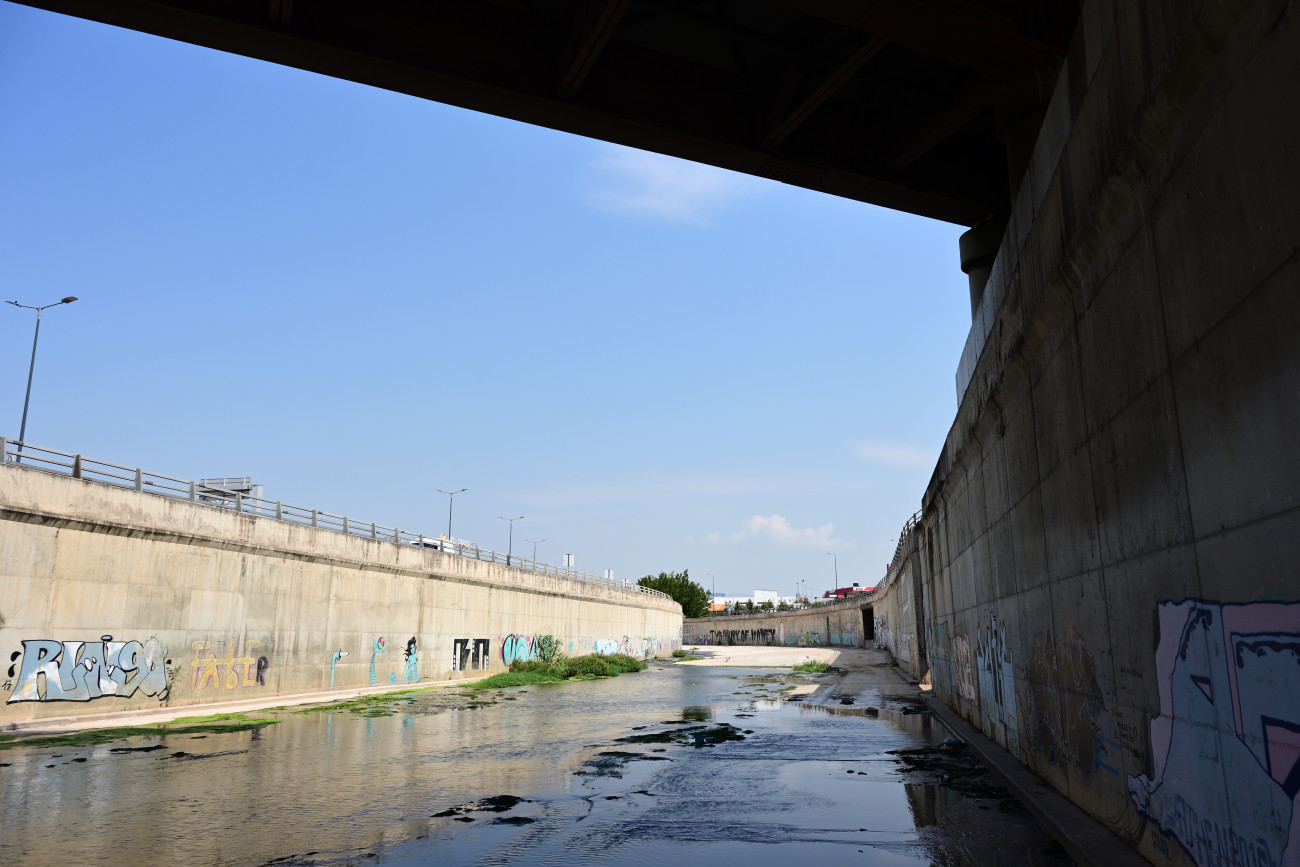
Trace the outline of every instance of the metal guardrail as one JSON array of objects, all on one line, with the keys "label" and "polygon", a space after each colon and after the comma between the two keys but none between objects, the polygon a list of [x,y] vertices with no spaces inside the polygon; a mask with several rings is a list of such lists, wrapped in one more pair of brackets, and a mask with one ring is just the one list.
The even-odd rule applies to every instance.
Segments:
[{"label": "metal guardrail", "polygon": [[549,565],[493,551],[323,511],[247,495],[235,491],[64,452],[0,437],[0,462],[10,466],[55,473],[188,501],[200,505],[397,544],[411,546],[508,566],[537,574],[566,578],[590,584],[632,591],[670,599],[667,594],[635,583]]}]

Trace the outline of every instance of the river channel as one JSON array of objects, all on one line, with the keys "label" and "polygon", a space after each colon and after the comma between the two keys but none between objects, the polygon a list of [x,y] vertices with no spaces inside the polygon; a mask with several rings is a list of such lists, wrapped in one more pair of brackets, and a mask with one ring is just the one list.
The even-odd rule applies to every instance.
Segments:
[{"label": "river channel", "polygon": [[92,746],[56,748],[17,747],[0,752],[0,858],[7,864],[91,865],[580,864],[625,865],[654,863],[776,865],[807,858],[830,864],[901,865],[1070,864],[1058,846],[915,701],[915,691],[861,650],[856,671],[811,676],[770,669],[652,663],[648,670],[612,679],[483,691],[447,687],[336,710],[255,712],[277,723],[236,733],[144,735]]}]

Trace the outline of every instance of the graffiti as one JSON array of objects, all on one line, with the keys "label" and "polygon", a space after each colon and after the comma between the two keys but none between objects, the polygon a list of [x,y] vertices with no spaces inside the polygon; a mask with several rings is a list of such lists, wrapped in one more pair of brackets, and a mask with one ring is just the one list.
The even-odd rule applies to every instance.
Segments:
[{"label": "graffiti", "polygon": [[97,642],[57,641],[45,639],[24,640],[22,649],[11,656],[10,677],[20,654],[22,659],[15,688],[6,703],[33,701],[88,701],[106,696],[129,697],[139,691],[163,701],[169,696],[166,651],[153,636],[143,643],[134,640],[124,642],[114,641],[111,635],[104,635]]},{"label": "graffiti", "polygon": [[775,645],[777,636],[776,629],[768,628],[764,629],[742,630],[710,630],[709,634],[711,643],[720,644],[747,645]]},{"label": "graffiti", "polygon": [[642,638],[641,645],[641,654],[642,658],[652,658],[657,656],[659,652],[659,643],[657,639],[653,638]]},{"label": "graffiti", "polygon": [[[1153,775],[1128,776],[1128,793],[1139,812],[1179,842],[1196,864],[1296,864],[1300,859],[1300,708],[1295,697],[1300,691],[1300,603],[1223,604],[1190,600],[1158,606],[1159,639],[1154,659],[1159,688],[1160,712],[1149,722]],[[1226,780],[1228,785],[1209,785],[1210,780]]]},{"label": "graffiti", "polygon": [[620,652],[620,648],[618,642],[612,639],[597,639],[592,642],[594,653],[602,655],[613,655]]},{"label": "graffiti", "polygon": [[516,660],[525,661],[536,659],[533,636],[525,636],[511,634],[502,639],[500,652],[503,663],[507,665]]},{"label": "graffiti", "polygon": [[1001,727],[1004,736],[1001,742],[1013,754],[1018,755],[1019,733],[1016,709],[1014,666],[1010,649],[1007,643],[1005,626],[999,628],[997,616],[991,616],[987,634],[982,626],[977,632],[976,660],[981,702],[994,727]]},{"label": "graffiti", "polygon": [[471,645],[471,639],[453,639],[452,671],[481,670],[488,670],[490,663],[490,641],[486,639],[473,639]]},{"label": "graffiti", "polygon": [[331,662],[331,673],[330,688],[333,689],[335,685],[335,672],[336,666],[340,659],[349,655],[349,652],[340,650],[333,651]]},{"label": "graffiti", "polygon": [[408,683],[418,682],[420,678],[419,671],[419,663],[417,651],[417,639],[413,636],[408,639],[404,653],[405,665],[404,679]]},{"label": "graffiti", "polygon": [[948,626],[945,622],[926,625],[929,632],[929,658],[934,693],[942,700],[951,706],[957,702],[954,694],[955,682],[951,657],[952,652],[951,641],[948,636]]},{"label": "graffiti", "polygon": [[378,683],[376,668],[376,659],[377,655],[385,650],[386,646],[384,637],[380,636],[373,640],[373,647],[369,671],[369,681],[370,685],[377,685]]},{"label": "graffiti", "polygon": [[190,662],[194,675],[191,686],[196,691],[209,687],[230,690],[265,685],[265,673],[269,668],[269,657],[253,655],[258,642],[254,640],[247,641],[244,655],[234,656],[233,643],[228,643],[225,657],[217,657],[210,642],[195,640],[191,645],[195,658]]},{"label": "graffiti", "polygon": [[1057,642],[1051,634],[1040,633],[1035,636],[1029,676],[1026,680],[1026,696],[1031,702],[1025,719],[1033,721],[1027,732],[1033,747],[1046,753],[1049,764],[1076,768],[1086,781],[1099,770],[1115,775],[1120,745],[1104,733],[1112,729],[1113,725],[1105,706],[1096,666],[1082,636],[1070,627],[1065,641]]},{"label": "graffiti", "polygon": [[889,623],[887,615],[882,614],[873,618],[874,626],[875,644],[878,649],[892,649],[894,642],[894,635]]},{"label": "graffiti", "polygon": [[958,692],[961,698],[978,707],[979,701],[976,681],[972,664],[969,638],[967,633],[958,633],[953,636],[951,644],[952,662],[952,668],[955,675]]}]

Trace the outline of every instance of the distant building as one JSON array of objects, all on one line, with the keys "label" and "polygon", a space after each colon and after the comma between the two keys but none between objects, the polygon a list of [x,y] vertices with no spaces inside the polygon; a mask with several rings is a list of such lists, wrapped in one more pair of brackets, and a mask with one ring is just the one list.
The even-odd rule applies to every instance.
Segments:
[{"label": "distant building", "polygon": [[822,598],[827,599],[836,599],[851,598],[856,595],[871,592],[875,586],[863,587],[856,582],[849,587],[839,588],[825,592]]}]

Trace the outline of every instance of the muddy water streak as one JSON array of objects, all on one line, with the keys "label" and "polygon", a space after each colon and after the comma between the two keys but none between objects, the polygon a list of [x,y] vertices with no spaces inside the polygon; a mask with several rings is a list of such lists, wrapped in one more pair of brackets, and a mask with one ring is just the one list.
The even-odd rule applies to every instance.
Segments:
[{"label": "muddy water streak", "polygon": [[[387,716],[365,717],[350,711],[311,714],[275,713],[282,722],[257,731],[204,736],[153,736],[90,747],[0,751],[0,858],[10,864],[245,865],[287,858],[298,864],[352,863],[379,856],[381,863],[630,863],[688,858],[704,863],[776,864],[817,854],[862,864],[1062,863],[1049,849],[1050,841],[1012,801],[972,798],[904,776],[887,750],[927,745],[947,737],[925,715],[832,713],[805,703],[783,701],[782,682],[760,680],[761,671],[661,666],[615,679],[475,694],[438,690],[407,700]],[[484,808],[483,799],[502,794],[525,799],[497,812]],[[695,732],[726,732],[730,723],[744,740],[698,738]]]}]

